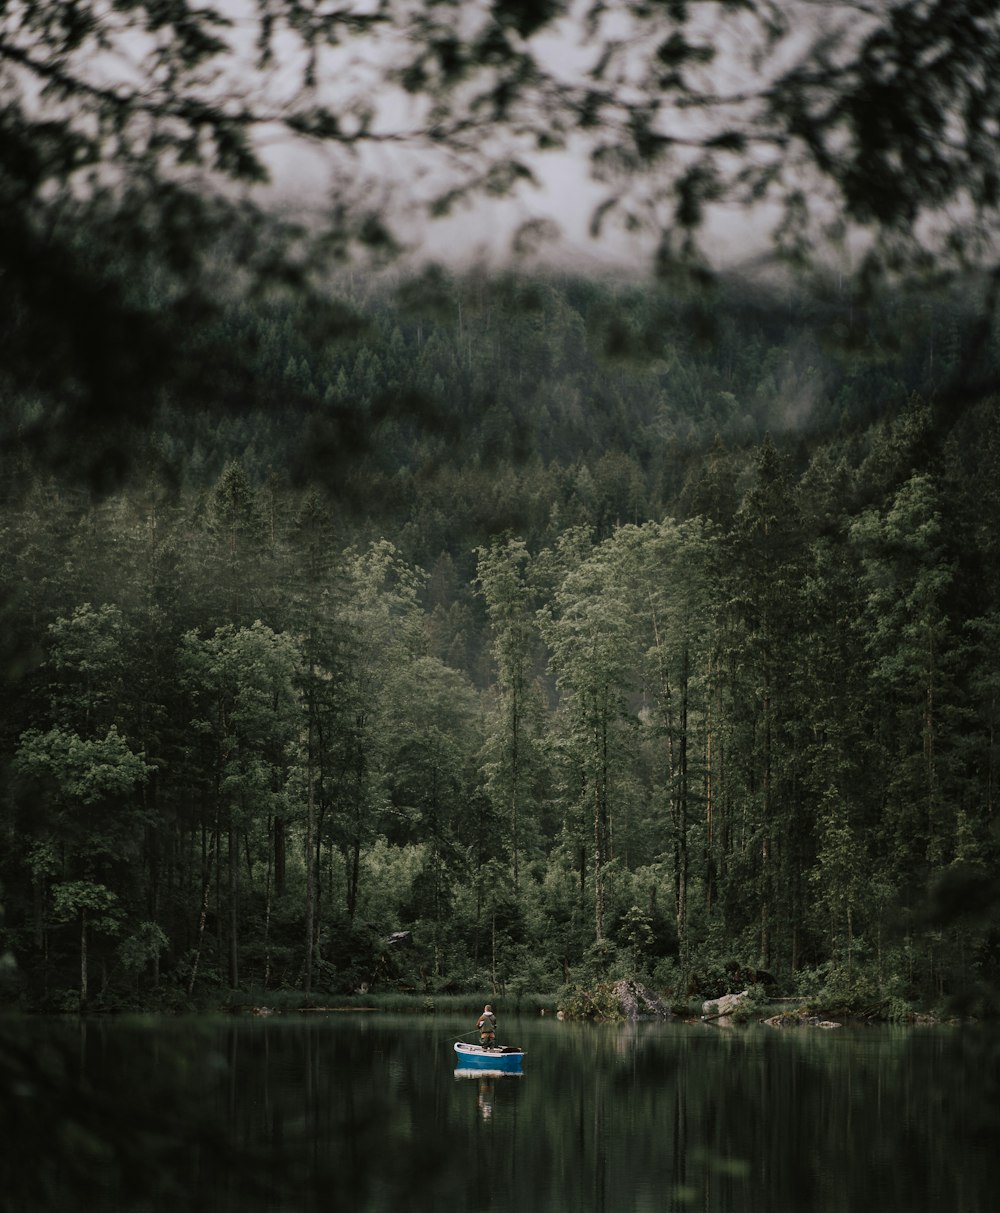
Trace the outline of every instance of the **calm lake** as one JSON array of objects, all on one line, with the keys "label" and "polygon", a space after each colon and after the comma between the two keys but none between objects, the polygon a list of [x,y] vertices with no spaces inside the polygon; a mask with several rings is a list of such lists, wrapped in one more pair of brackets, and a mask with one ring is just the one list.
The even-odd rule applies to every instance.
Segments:
[{"label": "calm lake", "polygon": [[469,1018],[345,1013],[238,1019],[3,1023],[6,1091],[1,1096],[3,1207],[16,1213],[46,1210],[129,1213],[207,1209],[220,1213],[308,1213],[313,1210],[398,1211],[667,1213],[687,1210],[750,1213],[967,1213],[996,1209],[1000,1200],[1000,1053],[989,1030],[849,1026],[835,1031],[669,1024],[607,1025],[561,1023],[550,1018],[501,1020],[501,1039],[527,1049],[522,1077],[456,1077],[452,1042],[469,1029],[478,1008],[470,1003]]}]

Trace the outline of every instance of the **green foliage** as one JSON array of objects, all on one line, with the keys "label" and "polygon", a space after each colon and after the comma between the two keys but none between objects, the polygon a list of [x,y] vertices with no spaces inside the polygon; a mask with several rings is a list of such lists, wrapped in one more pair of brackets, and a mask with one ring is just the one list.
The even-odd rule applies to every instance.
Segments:
[{"label": "green foliage", "polygon": [[158,958],[170,945],[169,939],[160,926],[153,922],[145,921],[138,924],[136,930],[120,943],[117,950],[120,961],[127,970],[137,973],[150,963]]},{"label": "green foliage", "polygon": [[577,985],[563,987],[558,994],[559,1010],[565,1018],[576,1019],[615,1020],[624,1017],[620,1003],[613,993],[612,985],[608,983],[598,983],[594,986],[587,988]]},{"label": "green foliage", "polygon": [[105,886],[91,882],[75,881],[59,883],[53,886],[53,914],[57,921],[69,922],[85,914],[92,928],[111,934],[117,933],[121,923],[117,896]]},{"label": "green foliage", "polygon": [[[381,517],[354,518],[315,485],[220,456],[294,428],[251,415],[225,432],[203,417],[170,421],[186,472],[171,496],[152,473],[81,511],[57,484],[3,502],[0,560],[9,632],[33,654],[3,706],[0,744],[10,778],[3,807],[4,946],[17,966],[11,995],[38,1004],[91,973],[102,1006],[303,991],[311,953],[311,998],[411,990],[434,1000],[485,990],[518,1002],[570,984],[593,992],[618,977],[640,977],[678,1002],[756,984],[863,1012],[907,1005],[989,1009],[999,982],[995,830],[997,581],[993,561],[996,402],[965,415],[944,458],[933,457],[932,415],[917,398],[897,416],[830,433],[830,402],[816,403],[817,441],[802,448],[781,432],[764,444],[731,448],[690,411],[684,475],[666,457],[681,442],[680,405],[659,399],[658,372],[569,355],[601,328],[604,287],[546,283],[529,313],[500,314],[500,296],[445,282],[445,312],[462,300],[462,325],[487,347],[470,365],[448,324],[395,316],[379,298],[373,345],[337,354],[346,377],[403,377],[422,353],[450,395],[465,375],[494,374],[506,334],[525,331],[526,346],[571,382],[563,417],[541,416],[535,433],[547,456],[485,465],[398,430]],[[747,434],[769,413],[765,385],[795,378],[792,355],[735,320],[724,346],[673,351],[668,373],[708,392],[724,362],[761,406]],[[594,403],[614,391],[635,443],[597,452],[606,420]],[[621,302],[635,340],[659,313],[626,290]],[[505,498],[522,513],[523,534],[496,527]],[[676,338],[669,311],[644,343]],[[218,480],[186,453],[214,449]],[[270,336],[288,365],[290,331]],[[498,370],[496,408],[512,405]]]},{"label": "green foliage", "polygon": [[70,618],[60,618],[50,625],[50,666],[57,679],[52,694],[53,710],[57,718],[88,732],[117,720],[125,699],[125,681],[129,656],[128,639],[121,608],[107,604],[96,610],[88,602],[74,610]]},{"label": "green foliage", "polygon": [[655,941],[651,917],[638,906],[633,905],[629,909],[619,927],[619,934],[625,944],[638,956],[648,952],[653,948]]},{"label": "green foliage", "polygon": [[126,739],[119,734],[116,725],[111,725],[103,739],[89,740],[57,727],[43,733],[34,729],[22,735],[16,757],[16,772],[42,789],[50,789],[60,802],[70,807],[87,807],[127,794],[148,775],[149,767],[131,749]]},{"label": "green foliage", "polygon": [[900,1019],[900,1009],[904,1006],[912,1008],[912,1004],[899,993],[891,992],[895,983],[890,976],[888,981],[880,981],[877,973],[872,966],[856,962],[849,968],[841,962],[828,962],[812,970],[802,970],[798,990],[807,1004],[820,1010],[837,1011],[849,1015],[885,1017],[891,1019]]}]

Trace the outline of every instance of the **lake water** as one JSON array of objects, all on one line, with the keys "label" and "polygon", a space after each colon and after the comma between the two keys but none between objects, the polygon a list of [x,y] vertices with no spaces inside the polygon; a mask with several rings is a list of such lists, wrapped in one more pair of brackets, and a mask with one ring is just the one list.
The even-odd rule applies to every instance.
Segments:
[{"label": "lake water", "polygon": [[975,1213],[1000,1208],[1000,1054],[990,1032],[941,1028],[848,1027],[833,1031],[673,1024],[595,1025],[509,1017],[501,1022],[501,1039],[526,1048],[523,1076],[456,1078],[452,1042],[469,1028],[478,1008],[470,1004],[469,1019],[352,1013],[273,1018],[9,1023],[2,1028],[5,1090],[0,1103],[0,1204],[12,1213],[195,1210],[282,1213],[424,1211],[515,1213],[687,1213]]}]

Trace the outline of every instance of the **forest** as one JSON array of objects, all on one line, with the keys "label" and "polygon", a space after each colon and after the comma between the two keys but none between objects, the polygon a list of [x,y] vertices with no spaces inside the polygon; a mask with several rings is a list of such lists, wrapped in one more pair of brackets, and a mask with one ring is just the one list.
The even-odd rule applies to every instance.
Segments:
[{"label": "forest", "polygon": [[0,658],[8,681],[0,711],[0,1001],[51,1010],[191,1007],[233,996],[311,999],[395,991],[574,997],[620,975],[636,976],[678,1005],[738,979],[824,1004],[893,1017],[916,1007],[991,1014],[1000,988],[997,791],[1000,705],[1000,400],[953,383],[997,379],[1000,340],[969,321],[971,292],[891,294],[867,308],[832,288],[827,297],[721,280],[705,294],[627,279],[434,273],[408,284],[358,274],[340,284],[347,326],[319,341],[302,309],[246,299],[226,310],[210,340],[250,353],[254,397],[220,389],[217,406],[180,394],[109,421],[100,477],[74,474],[72,460],[40,439],[30,392],[6,402],[19,438],[0,450]]}]

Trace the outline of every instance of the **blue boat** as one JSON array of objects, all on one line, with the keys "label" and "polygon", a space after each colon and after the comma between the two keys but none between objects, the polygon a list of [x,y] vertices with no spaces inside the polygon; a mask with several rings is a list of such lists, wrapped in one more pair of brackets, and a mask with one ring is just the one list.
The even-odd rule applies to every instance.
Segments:
[{"label": "blue boat", "polygon": [[463,1072],[517,1074],[521,1074],[524,1050],[510,1046],[485,1047],[457,1041],[454,1046],[456,1057],[456,1073]]}]

